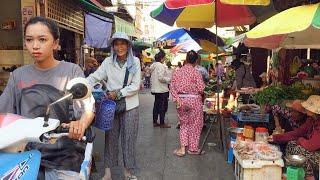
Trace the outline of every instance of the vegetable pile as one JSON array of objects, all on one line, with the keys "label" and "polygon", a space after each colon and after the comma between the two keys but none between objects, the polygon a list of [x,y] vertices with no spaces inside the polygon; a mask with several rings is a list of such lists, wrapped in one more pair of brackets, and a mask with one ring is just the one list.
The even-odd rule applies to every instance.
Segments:
[{"label": "vegetable pile", "polygon": [[294,84],[291,86],[278,85],[270,86],[254,95],[254,100],[257,104],[262,105],[271,105],[280,104],[285,100],[304,99],[308,99],[306,98],[310,95],[304,93],[303,90],[305,87],[302,85],[298,84]]}]

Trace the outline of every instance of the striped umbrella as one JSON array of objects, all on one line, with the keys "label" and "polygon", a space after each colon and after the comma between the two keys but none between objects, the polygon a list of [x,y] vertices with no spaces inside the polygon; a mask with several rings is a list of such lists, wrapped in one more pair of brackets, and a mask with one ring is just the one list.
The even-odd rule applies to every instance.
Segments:
[{"label": "striped umbrella", "polygon": [[245,45],[252,47],[259,47],[263,48],[272,49],[280,47],[289,48],[320,48],[320,42],[318,38],[316,38],[320,36],[320,3],[317,4],[300,6],[289,9],[282,12],[268,19],[254,28],[246,34]]},{"label": "striped umbrella", "polygon": [[226,4],[241,5],[261,5],[266,6],[270,4],[270,0],[221,0],[221,2]]},{"label": "striped umbrella", "polygon": [[[168,25],[173,26],[175,22],[178,27],[201,28],[205,28],[212,27],[215,23],[220,27],[228,27],[233,26],[248,25],[254,23],[256,20],[256,18],[247,6],[239,5],[230,5],[221,3],[221,0],[217,0],[217,3],[213,0],[167,0],[159,7],[151,12],[151,16],[155,19]],[[215,18],[215,9],[217,10],[217,18]]]}]

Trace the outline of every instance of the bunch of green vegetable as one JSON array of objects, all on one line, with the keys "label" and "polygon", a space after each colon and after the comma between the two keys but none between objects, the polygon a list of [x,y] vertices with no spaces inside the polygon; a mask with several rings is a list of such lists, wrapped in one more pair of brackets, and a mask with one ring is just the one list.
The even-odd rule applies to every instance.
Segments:
[{"label": "bunch of green vegetable", "polygon": [[[205,94],[210,95],[218,92],[218,87],[217,80],[215,79],[210,79],[208,83],[207,83],[205,88],[204,91]],[[219,91],[220,89],[219,93],[223,92],[221,91],[227,88],[230,88],[232,84],[232,81],[228,80],[223,80],[221,84],[220,83]]]},{"label": "bunch of green vegetable", "polygon": [[270,86],[265,89],[264,90],[257,93],[254,97],[255,102],[260,105],[271,105],[280,104],[285,100],[304,99],[308,98],[307,97],[307,95],[303,93],[299,87],[292,86],[288,86],[278,85],[276,86]]}]

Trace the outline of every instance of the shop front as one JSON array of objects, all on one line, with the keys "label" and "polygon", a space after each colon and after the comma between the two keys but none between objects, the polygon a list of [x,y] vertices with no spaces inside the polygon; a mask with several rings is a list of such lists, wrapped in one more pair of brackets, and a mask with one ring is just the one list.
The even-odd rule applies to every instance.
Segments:
[{"label": "shop front", "polygon": [[55,21],[60,28],[60,47],[56,54],[57,59],[79,64],[80,51],[80,47],[83,39],[84,33],[84,11],[75,1],[71,0],[48,0],[43,3],[39,3],[40,10],[40,14]]},{"label": "shop front", "polygon": [[18,0],[13,0],[4,6],[0,6],[1,15],[0,18],[0,79],[0,94],[4,89],[6,85],[11,72],[18,67],[23,65],[25,61],[24,60],[24,56],[25,56],[23,48],[23,20],[27,19],[35,14],[35,10],[33,4],[28,1],[29,0],[24,1]]}]

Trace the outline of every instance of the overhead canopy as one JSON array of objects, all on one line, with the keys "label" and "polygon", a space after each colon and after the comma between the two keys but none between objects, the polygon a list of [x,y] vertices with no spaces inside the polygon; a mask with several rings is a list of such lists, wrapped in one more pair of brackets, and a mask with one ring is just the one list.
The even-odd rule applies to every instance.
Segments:
[{"label": "overhead canopy", "polygon": [[[189,30],[184,29],[180,28],[182,29],[177,29],[169,32],[160,37],[154,44],[155,47],[166,47],[166,46],[170,47],[175,46],[170,50],[173,52],[187,52],[191,50],[199,51],[201,49],[207,52],[215,52],[220,51],[222,50],[218,47],[222,47],[225,45],[223,41],[220,37],[218,37],[213,33],[206,29],[200,28],[192,28]],[[218,43],[217,45],[216,43],[216,39]]]},{"label": "overhead canopy", "polygon": [[270,4],[270,0],[221,0],[222,3],[237,5],[261,5],[266,6]]},{"label": "overhead canopy", "polygon": [[[213,0],[166,0],[162,5],[153,11],[149,14],[155,19],[172,27],[176,23],[177,27],[200,28],[207,28],[212,27],[215,23],[220,27],[227,27],[245,25],[249,25],[255,22],[256,18],[247,6],[239,5],[233,5],[225,4],[221,3],[221,0],[217,0],[217,3]],[[217,8],[217,17],[215,17],[215,11]],[[217,6],[215,9],[215,4]]]},{"label": "overhead canopy", "polygon": [[270,18],[264,22],[260,24],[247,33],[246,34],[247,38],[245,40],[246,45],[252,47],[260,47],[270,49],[281,47],[293,49],[296,48],[320,48],[320,44],[318,38],[316,38],[320,36],[320,4],[316,4],[312,5],[308,5],[296,7],[289,9],[278,14]]},{"label": "overhead canopy", "polygon": [[112,22],[108,18],[97,15],[90,13],[86,13],[85,16],[85,43],[91,47],[98,48],[107,48],[108,46],[108,42],[110,38],[112,30]]},{"label": "overhead canopy", "polygon": [[105,11],[99,7],[94,4],[89,1],[91,0],[79,0],[80,5],[85,9],[88,11],[99,15],[102,16],[113,19],[113,15]]}]

